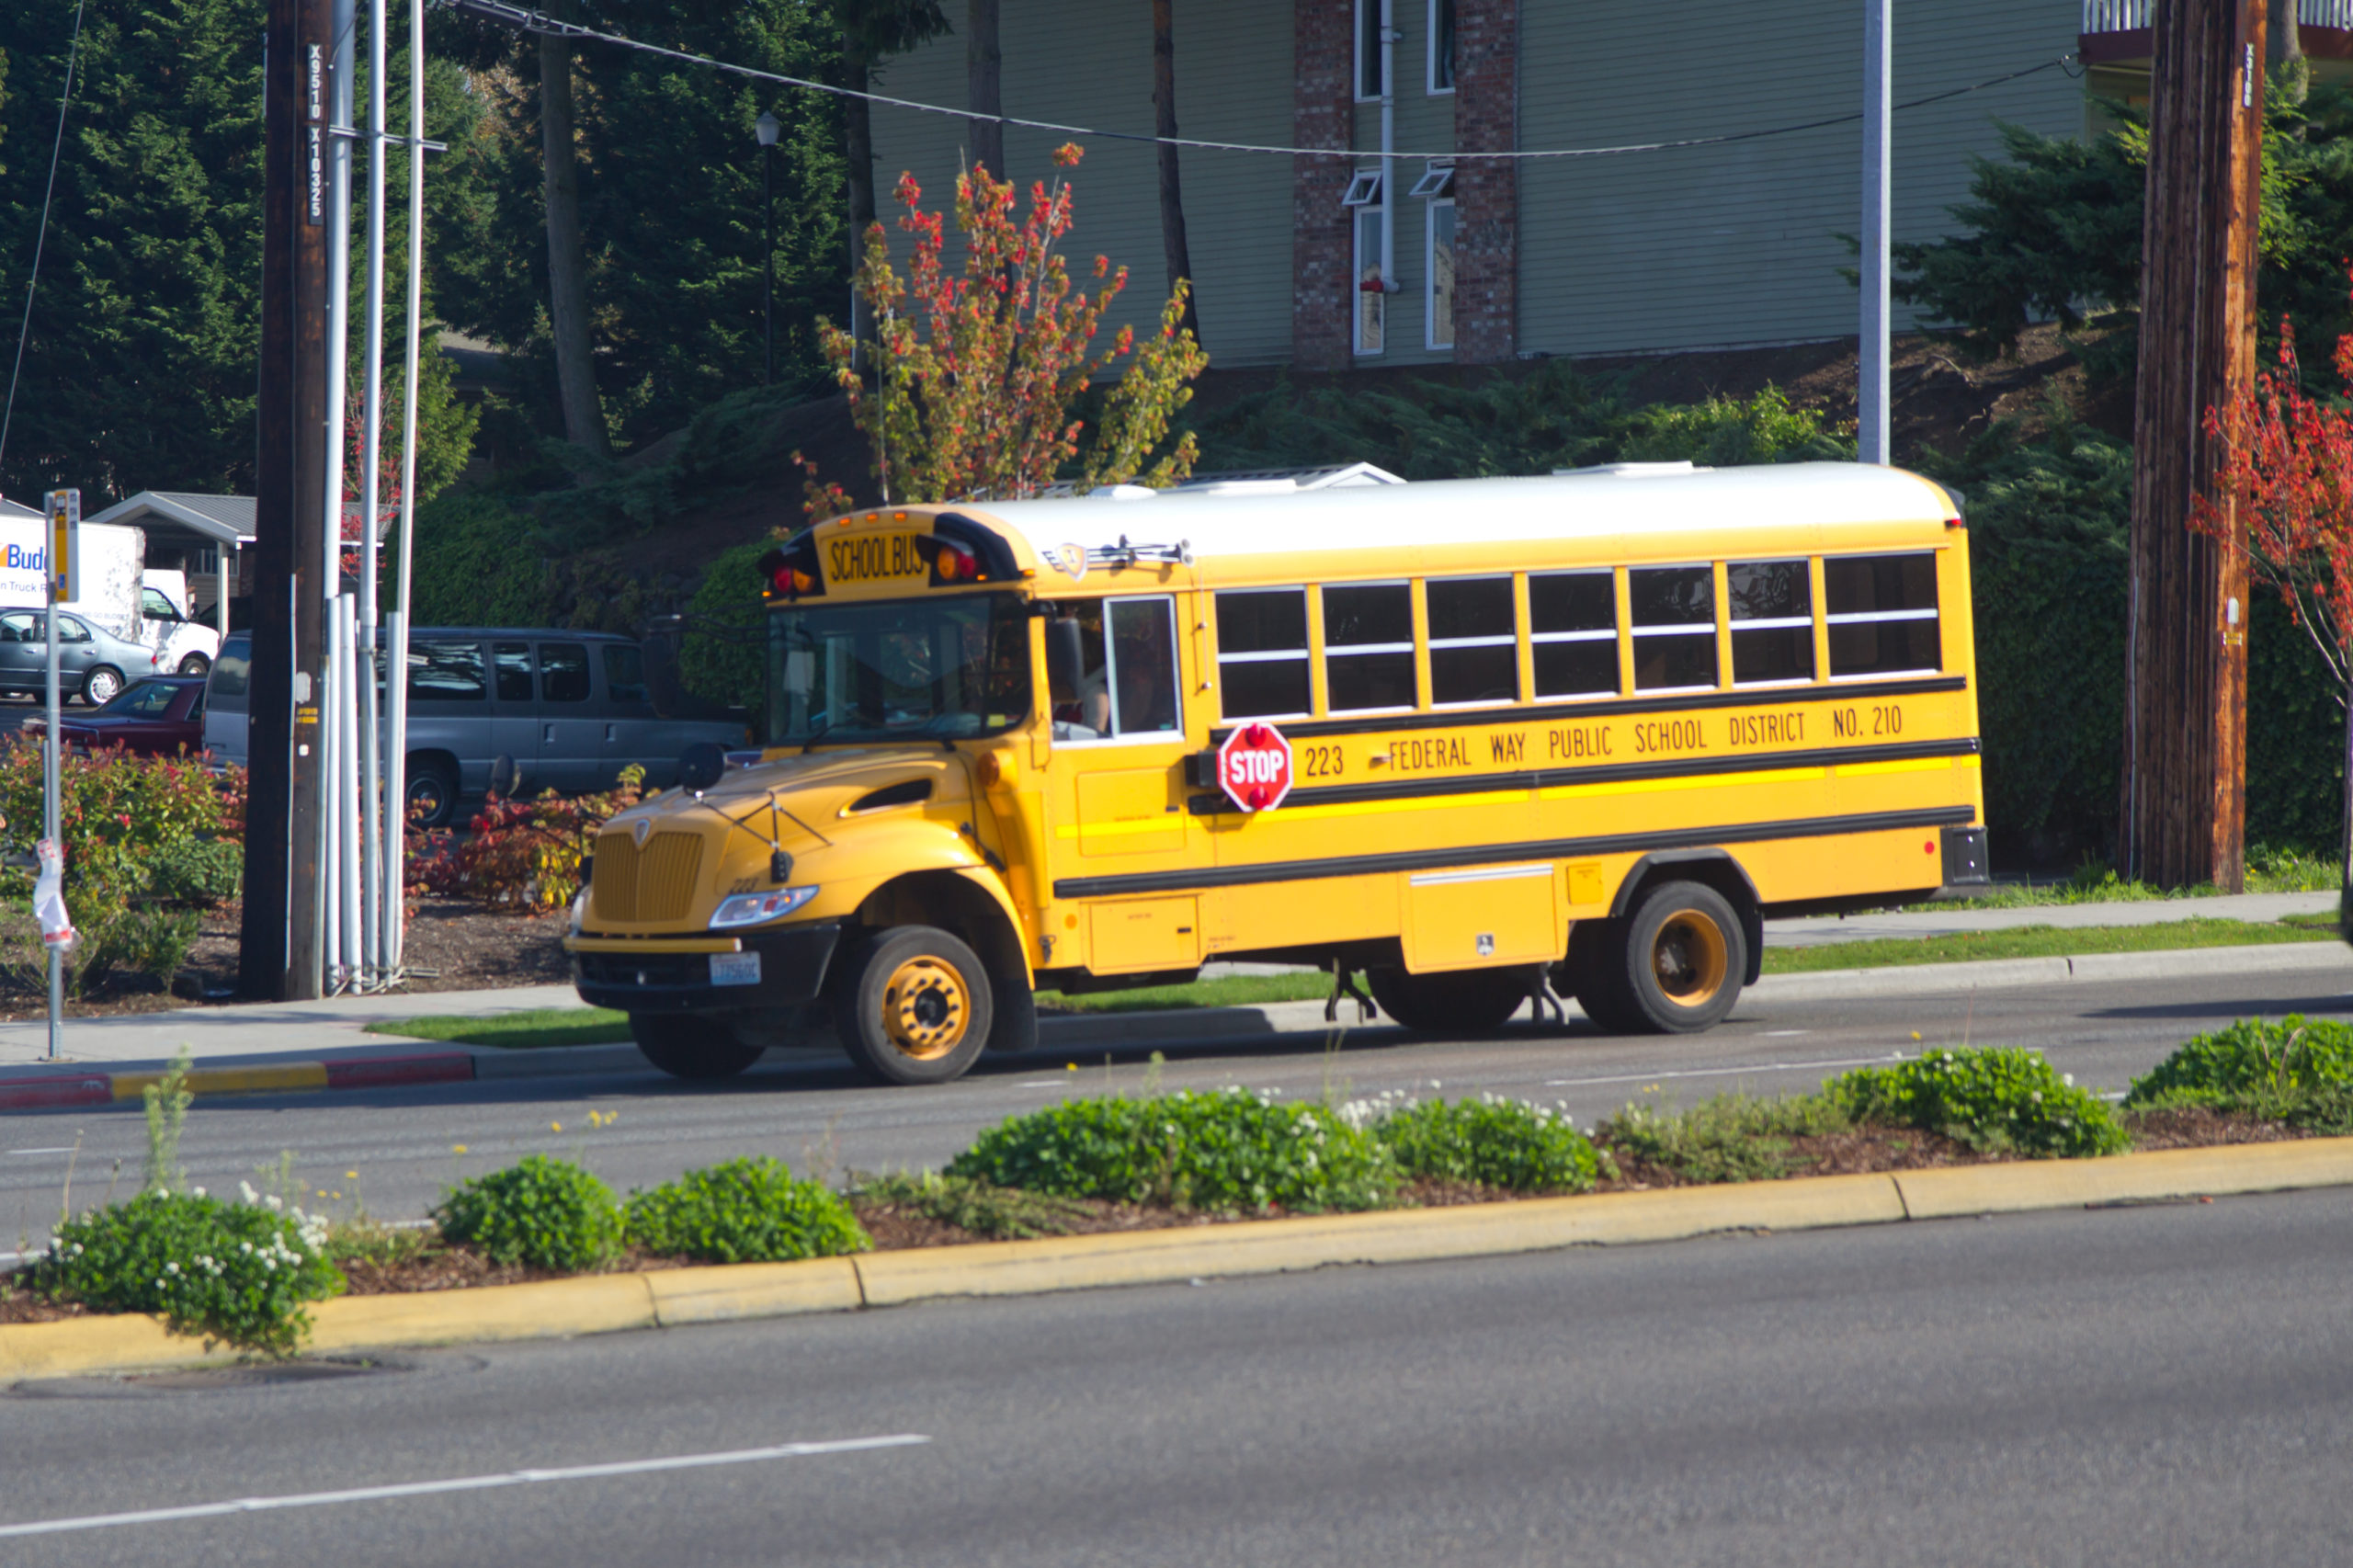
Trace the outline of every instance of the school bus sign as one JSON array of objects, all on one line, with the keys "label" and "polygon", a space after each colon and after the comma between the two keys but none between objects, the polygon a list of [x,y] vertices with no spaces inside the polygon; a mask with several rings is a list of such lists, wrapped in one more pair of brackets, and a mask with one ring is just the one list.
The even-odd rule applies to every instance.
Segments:
[{"label": "school bus sign", "polygon": [[1231,733],[1218,750],[1218,776],[1224,793],[1242,811],[1251,812],[1273,810],[1289,795],[1293,780],[1293,756],[1290,744],[1274,726],[1260,722],[1243,725]]}]

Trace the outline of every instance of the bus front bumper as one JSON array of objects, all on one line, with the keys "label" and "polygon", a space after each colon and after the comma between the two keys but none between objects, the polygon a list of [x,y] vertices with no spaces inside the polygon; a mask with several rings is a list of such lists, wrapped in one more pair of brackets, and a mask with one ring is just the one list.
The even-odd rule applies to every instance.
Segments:
[{"label": "bus front bumper", "polygon": [[587,937],[567,939],[576,989],[587,1005],[632,1013],[702,1014],[795,1006],[815,999],[823,989],[842,930],[837,923],[823,922],[747,933],[734,938],[630,941]]}]

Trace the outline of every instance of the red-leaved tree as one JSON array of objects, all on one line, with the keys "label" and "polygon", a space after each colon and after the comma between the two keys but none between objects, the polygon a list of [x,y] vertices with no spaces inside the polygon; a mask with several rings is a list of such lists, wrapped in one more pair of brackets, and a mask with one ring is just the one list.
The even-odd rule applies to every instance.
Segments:
[{"label": "red-leaved tree", "polygon": [[[2231,404],[2207,409],[2204,426],[2222,451],[2213,494],[2193,499],[2190,527],[2227,541],[2234,537],[2227,521],[2234,516],[2245,524],[2250,578],[2275,590],[2332,671],[2337,700],[2347,710],[2347,792],[2339,850],[2347,856],[2347,876],[2353,879],[2353,703],[2347,701],[2353,635],[2353,404],[2333,405],[2308,395],[2302,388],[2291,320],[2282,316],[2278,369],[2256,373],[2249,390]],[[2339,337],[2333,362],[2349,400],[2353,398],[2353,333]],[[2353,880],[2348,880],[2339,922],[2353,941]]]},{"label": "red-leaved tree", "polygon": [[[1063,176],[1031,185],[1026,212],[1016,217],[1016,187],[978,168],[958,175],[952,213],[965,252],[961,276],[944,265],[946,214],[923,210],[920,187],[903,173],[895,193],[904,210],[896,225],[914,242],[904,277],[893,266],[883,224],[870,228],[853,286],[870,308],[875,336],[866,374],[858,369],[851,335],[821,321],[821,344],[874,454],[873,471],[885,501],[988,500],[1032,496],[1066,476],[1079,490],[1132,481],[1160,487],[1189,474],[1197,446],[1189,431],[1164,447],[1171,421],[1208,358],[1182,324],[1188,285],[1180,279],[1164,307],[1157,330],[1142,339],[1123,325],[1105,348],[1095,345],[1102,316],[1124,287],[1128,270],[1095,257],[1092,290],[1075,285],[1058,245],[1073,225],[1072,190]],[[812,518],[847,509],[851,499],[838,485],[820,483],[813,472],[805,491]],[[1105,390],[1092,436],[1073,406],[1120,360],[1126,366]],[[1053,154],[1058,170],[1075,166],[1082,150],[1067,143]]]}]

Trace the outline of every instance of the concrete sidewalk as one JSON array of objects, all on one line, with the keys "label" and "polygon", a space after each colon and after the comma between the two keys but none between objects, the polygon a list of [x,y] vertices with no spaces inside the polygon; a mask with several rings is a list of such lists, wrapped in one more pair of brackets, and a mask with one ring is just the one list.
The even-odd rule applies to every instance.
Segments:
[{"label": "concrete sidewalk", "polygon": [[1767,947],[1803,947],[1863,939],[1921,938],[2041,926],[2064,928],[2157,925],[2194,919],[2226,919],[2269,924],[2291,915],[2334,914],[2339,894],[2325,892],[2230,895],[2112,903],[1986,908],[1958,901],[1931,910],[1769,920],[1766,924]]}]

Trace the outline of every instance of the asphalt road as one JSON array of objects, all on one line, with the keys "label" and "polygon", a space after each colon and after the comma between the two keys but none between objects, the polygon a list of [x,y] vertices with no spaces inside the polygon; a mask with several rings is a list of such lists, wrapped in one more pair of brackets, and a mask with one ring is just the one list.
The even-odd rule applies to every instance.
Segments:
[{"label": "asphalt road", "polygon": [[[938,1166],[984,1126],[1064,1096],[1142,1085],[1151,1048],[1130,1050],[987,1060],[962,1082],[932,1089],[875,1088],[833,1062],[767,1067],[718,1086],[683,1084],[651,1072],[358,1092],[199,1099],[187,1120],[180,1158],[193,1183],[227,1189],[291,1150],[315,1205],[342,1215],[361,1201],[380,1219],[420,1217],[449,1184],[536,1151],[581,1158],[621,1191],[744,1153],[772,1153],[804,1174]],[[2163,983],[2071,983],[1938,997],[1743,1004],[1728,1023],[1701,1037],[1608,1037],[1578,1019],[1565,1034],[1518,1025],[1494,1038],[1453,1041],[1417,1040],[1388,1028],[1350,1032],[1333,1051],[1318,1034],[1165,1047],[1165,1087],[1246,1085],[1308,1097],[1401,1088],[1453,1097],[1483,1091],[1563,1102],[1582,1125],[1643,1096],[1692,1101],[1721,1091],[1803,1092],[1842,1068],[1948,1043],[2013,1043],[2037,1047],[2083,1085],[2120,1091],[2190,1035],[2249,1014],[2353,1013],[2353,999],[2322,975],[2286,973]],[[137,1103],[101,1109],[0,1116],[0,1253],[40,1244],[67,1198],[78,1208],[138,1182],[146,1140]]]},{"label": "asphalt road", "polygon": [[[330,1382],[0,1398],[9,1481],[0,1525],[437,1482],[470,1487],[0,1539],[8,1563],[466,1564],[2002,1564],[2269,1565],[2344,1561],[2346,1464],[2353,1448],[2353,1324],[2343,1294],[2353,1202],[2329,1192],[1608,1249],[919,1307],[427,1355],[399,1369]],[[665,1470],[647,1462],[881,1437],[922,1441]],[[595,1473],[487,1487],[494,1479],[585,1465]]]}]

